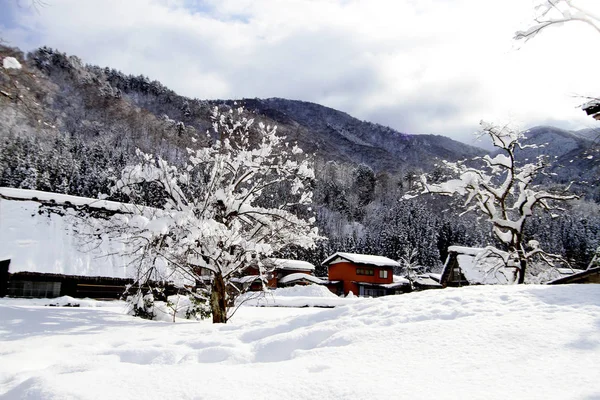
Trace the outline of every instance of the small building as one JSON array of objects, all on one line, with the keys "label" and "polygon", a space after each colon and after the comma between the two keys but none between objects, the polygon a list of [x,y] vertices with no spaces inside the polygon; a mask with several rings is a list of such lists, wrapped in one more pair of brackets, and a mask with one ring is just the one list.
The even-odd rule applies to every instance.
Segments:
[{"label": "small building", "polygon": [[455,287],[482,284],[511,284],[516,282],[518,275],[518,269],[515,267],[508,266],[501,255],[492,251],[488,248],[477,248],[457,246],[450,246],[448,249],[448,255],[440,279],[440,283],[442,287]]},{"label": "small building", "polygon": [[433,289],[441,289],[442,285],[439,283],[440,275],[432,273],[424,273],[426,274],[421,274],[416,277],[412,282],[413,290],[418,291]]},{"label": "small building", "polygon": [[406,281],[394,282],[393,272],[395,268],[401,267],[399,263],[386,257],[371,255],[337,252],[326,259],[322,264],[328,268],[328,278],[330,283],[335,282],[337,292],[340,288],[342,293],[337,293],[333,290],[334,293],[348,295],[351,291],[354,295],[375,297],[410,291],[410,282]]},{"label": "small building", "polygon": [[600,284],[600,266],[579,271],[571,274],[551,281],[546,284],[552,285],[561,284]]},{"label": "small building", "polygon": [[[309,262],[287,259],[269,259],[264,262],[264,266],[266,270],[265,275],[267,279],[267,287],[273,289],[280,287],[284,287],[293,286],[297,284],[303,285],[310,284],[325,284],[322,280],[314,276],[315,266]],[[244,270],[242,276],[237,278],[232,279],[232,282],[238,285],[243,290],[257,291],[262,290],[262,284],[258,267],[257,265],[251,265]]]}]

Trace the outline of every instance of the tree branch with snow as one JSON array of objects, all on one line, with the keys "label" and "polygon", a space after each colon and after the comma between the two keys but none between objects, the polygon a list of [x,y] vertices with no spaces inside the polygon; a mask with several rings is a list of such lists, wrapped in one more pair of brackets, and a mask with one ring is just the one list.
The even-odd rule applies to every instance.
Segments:
[{"label": "tree branch with snow", "polygon": [[529,40],[533,38],[541,32],[552,26],[559,26],[569,22],[578,22],[583,23],[593,28],[596,32],[600,33],[600,16],[599,16],[579,5],[579,2],[572,0],[544,0],[535,7],[535,11],[536,15],[534,19],[535,23],[529,27],[521,31],[517,31],[514,36],[515,40]]},{"label": "tree branch with snow", "polygon": [[[243,109],[222,111],[215,107],[212,116],[213,126],[211,146],[189,150],[189,159],[185,166],[178,168],[159,158],[138,152],[140,163],[126,167],[113,188],[113,193],[124,195],[133,201],[144,198],[144,190],[151,188],[161,200],[159,208],[147,209],[134,215],[117,218],[100,228],[119,234],[121,240],[128,243],[129,247],[145,261],[139,268],[151,268],[156,262],[164,264],[161,269],[171,274],[164,279],[175,279],[186,286],[205,281],[206,273],[210,274],[211,297],[210,302],[214,322],[227,322],[228,308],[239,293],[231,288],[231,279],[241,274],[244,269],[252,265],[264,273],[263,260],[272,253],[288,246],[312,247],[319,236],[316,228],[311,227],[315,218],[302,218],[293,212],[310,204],[313,198],[308,183],[314,179],[310,158],[297,147],[286,143],[284,139],[276,134],[276,128],[258,124],[258,130]],[[269,189],[278,185],[286,191],[286,198],[274,199]]]},{"label": "tree branch with snow", "polygon": [[488,155],[473,160],[479,161],[480,167],[467,166],[465,162],[449,163],[444,164],[458,177],[438,184],[428,184],[426,175],[421,176],[421,185],[422,193],[432,193],[451,196],[458,196],[464,199],[463,206],[466,212],[475,212],[485,217],[491,225],[493,234],[506,246],[509,256],[505,261],[515,260],[519,271],[518,282],[523,284],[528,258],[532,255],[526,252],[523,234],[526,222],[539,208],[548,211],[558,209],[558,203],[577,198],[575,195],[545,190],[536,186],[533,181],[546,168],[545,159],[541,155],[533,162],[520,165],[515,158],[516,151],[530,146],[523,144],[524,134],[505,126],[498,126],[481,121],[481,134],[489,136],[499,152],[492,158]]}]

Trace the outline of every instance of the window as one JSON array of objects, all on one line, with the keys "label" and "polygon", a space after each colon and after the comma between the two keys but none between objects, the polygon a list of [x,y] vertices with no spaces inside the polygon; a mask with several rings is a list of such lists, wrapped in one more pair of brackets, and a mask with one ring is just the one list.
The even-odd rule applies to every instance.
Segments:
[{"label": "window", "polygon": [[365,288],[364,289],[362,292],[361,297],[378,297],[383,296],[385,295],[385,291],[381,289]]},{"label": "window", "polygon": [[387,279],[388,277],[388,271],[386,270],[380,270],[379,273],[379,278],[382,278]]},{"label": "window", "polygon": [[359,275],[363,275],[374,276],[374,270],[370,268],[357,268],[356,270],[356,274]]},{"label": "window", "polygon": [[461,279],[461,271],[459,267],[454,267],[453,270],[453,281],[460,281]]}]

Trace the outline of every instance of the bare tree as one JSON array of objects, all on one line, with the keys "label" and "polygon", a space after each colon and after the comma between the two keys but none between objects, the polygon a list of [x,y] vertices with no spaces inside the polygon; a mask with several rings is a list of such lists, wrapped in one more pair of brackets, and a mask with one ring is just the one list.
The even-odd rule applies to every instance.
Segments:
[{"label": "bare tree", "polygon": [[538,254],[545,254],[542,249],[536,246],[528,253],[525,248],[524,228],[527,221],[538,208],[548,211],[559,209],[556,202],[575,199],[575,195],[551,192],[537,188],[534,184],[534,179],[543,172],[546,165],[542,156],[538,157],[535,162],[519,165],[515,159],[515,152],[528,146],[521,144],[524,135],[505,126],[501,127],[482,122],[482,134],[490,137],[494,145],[501,151],[493,158],[488,155],[475,159],[483,163],[480,168],[469,167],[463,162],[444,164],[459,177],[437,184],[428,184],[426,175],[423,175],[421,184],[423,192],[463,197],[465,212],[476,212],[484,216],[491,225],[494,234],[507,248],[509,252],[497,251],[497,255],[502,255],[506,263],[518,269],[518,283],[524,283],[528,259]]}]

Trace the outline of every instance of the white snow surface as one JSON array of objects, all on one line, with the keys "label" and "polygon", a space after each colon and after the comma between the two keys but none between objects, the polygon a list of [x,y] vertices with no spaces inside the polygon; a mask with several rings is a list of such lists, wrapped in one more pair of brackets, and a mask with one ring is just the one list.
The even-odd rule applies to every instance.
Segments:
[{"label": "white snow surface", "polygon": [[22,67],[21,63],[15,58],[13,57],[5,57],[3,60],[3,68],[6,69],[21,69]]},{"label": "white snow surface", "polygon": [[356,298],[350,299],[336,296],[324,286],[311,284],[312,285],[299,285],[271,290],[264,292],[248,292],[243,294],[236,299],[236,304],[242,304],[246,306],[271,307],[290,307],[294,308],[305,307],[325,307],[329,308],[348,304],[351,302],[359,301],[363,298]]},{"label": "white snow surface", "polygon": [[341,399],[358,398],[383,399],[591,399],[600,397],[598,362],[600,358],[600,285],[574,285],[552,286],[521,285],[517,286],[483,286],[427,291],[352,302],[332,309],[241,307],[228,324],[214,325],[206,321],[168,323],[142,320],[123,314],[123,302],[114,302],[112,307],[54,307],[44,307],[39,300],[0,299],[0,399],[95,399],[118,398],[161,399]]},{"label": "white snow surface", "polygon": [[324,265],[329,263],[329,261],[333,260],[338,257],[342,258],[357,264],[366,264],[380,266],[401,266],[398,262],[383,256],[361,254],[340,252],[336,252],[336,253],[328,257],[322,264]]},{"label": "white snow surface", "polygon": [[[11,259],[9,270],[14,273],[23,271],[66,274],[71,275],[96,276],[127,278],[134,277],[135,271],[127,267],[127,260],[118,254],[123,252],[123,244],[116,241],[105,240],[98,248],[95,243],[91,245],[85,245],[73,230],[79,222],[75,219],[64,218],[56,214],[38,214],[39,203],[32,201],[17,201],[0,199],[0,259]],[[5,188],[1,191],[5,195]],[[42,195],[46,192],[38,192]]]}]

